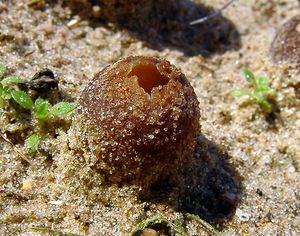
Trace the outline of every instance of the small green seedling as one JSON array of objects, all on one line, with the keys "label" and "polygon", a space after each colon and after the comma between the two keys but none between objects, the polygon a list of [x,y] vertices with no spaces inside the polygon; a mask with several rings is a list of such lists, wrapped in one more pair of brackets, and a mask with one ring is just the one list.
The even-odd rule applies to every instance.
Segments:
[{"label": "small green seedling", "polygon": [[23,99],[24,100],[23,96],[17,93],[14,92],[18,92],[13,89],[12,85],[15,84],[24,83],[25,81],[20,78],[16,76],[9,76],[1,80],[3,77],[6,71],[6,69],[4,65],[0,64],[0,104],[0,108],[4,108],[5,104],[5,100],[10,100],[12,97],[15,101],[15,99],[13,95],[20,98],[20,102],[25,104],[23,105],[28,106],[28,104],[24,103]]},{"label": "small green seedling", "polygon": [[[0,108],[4,109],[5,105],[5,101],[12,99],[22,107],[31,110],[34,118],[39,121],[43,121],[47,120],[51,116],[59,116],[64,115],[71,112],[76,108],[74,104],[66,102],[60,102],[52,106],[50,104],[48,101],[41,98],[40,97],[34,101],[31,98],[26,92],[19,90],[15,90],[14,85],[18,84],[26,82],[24,80],[16,76],[9,76],[3,79],[6,69],[4,65],[0,63]],[[40,142],[40,138],[37,134],[33,134],[25,140],[25,146],[28,152],[29,153],[33,153],[37,151],[38,146]]]},{"label": "small green seedling", "polygon": [[71,112],[76,108],[75,105],[67,102],[60,102],[51,107],[51,106],[48,101],[41,98],[37,98],[39,99],[36,99],[34,104],[32,108],[35,119],[40,120],[45,120],[51,115],[55,116],[59,116],[64,115]]},{"label": "small green seedling", "polygon": [[75,105],[67,102],[60,102],[51,107],[48,101],[41,98],[37,98],[34,102],[29,95],[23,91],[19,90],[15,90],[12,86],[14,84],[24,83],[25,81],[20,78],[16,76],[9,76],[1,80],[4,75],[6,70],[4,65],[0,64],[0,107],[4,109],[4,101],[12,99],[19,104],[23,108],[32,110],[35,119],[40,120],[45,120],[51,115],[55,116],[59,116],[67,114],[75,109]]},{"label": "small green seedling", "polygon": [[11,93],[12,97],[21,107],[32,110],[35,119],[39,120],[40,121],[46,120],[50,115],[55,116],[59,116],[64,115],[71,112],[72,111],[76,108],[74,104],[66,102],[60,102],[51,107],[51,106],[48,101],[41,98],[40,97],[33,102],[33,101],[25,92],[21,91],[12,91]]},{"label": "small green seedling", "polygon": [[265,112],[269,113],[272,111],[272,107],[271,103],[267,100],[268,96],[274,95],[275,94],[275,90],[270,88],[269,85],[268,79],[265,77],[255,77],[253,73],[250,70],[246,69],[243,72],[244,77],[252,86],[254,88],[254,92],[251,92],[245,89],[238,89],[231,92],[231,95],[236,96],[241,96],[245,95],[249,96],[252,101],[260,106]]}]

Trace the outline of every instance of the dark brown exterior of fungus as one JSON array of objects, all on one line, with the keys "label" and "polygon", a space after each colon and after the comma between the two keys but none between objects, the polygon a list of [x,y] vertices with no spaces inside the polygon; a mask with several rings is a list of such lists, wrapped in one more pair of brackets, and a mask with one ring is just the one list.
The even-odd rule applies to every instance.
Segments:
[{"label": "dark brown exterior of fungus", "polygon": [[197,98],[192,87],[186,78],[175,66],[171,65],[168,61],[150,57],[138,56],[132,56],[121,60],[107,67],[97,74],[84,91],[81,104],[81,129],[86,146],[91,157],[88,161],[93,168],[104,175],[108,181],[122,183],[131,183],[142,186],[148,186],[159,178],[168,177],[184,164],[189,162],[192,158],[195,146],[195,139],[200,131],[199,123],[200,113]]},{"label": "dark brown exterior of fungus", "polygon": [[298,15],[293,17],[280,28],[275,37],[271,45],[270,52],[272,60],[276,63],[282,63],[280,62],[289,63],[293,63],[300,64],[300,15]]}]

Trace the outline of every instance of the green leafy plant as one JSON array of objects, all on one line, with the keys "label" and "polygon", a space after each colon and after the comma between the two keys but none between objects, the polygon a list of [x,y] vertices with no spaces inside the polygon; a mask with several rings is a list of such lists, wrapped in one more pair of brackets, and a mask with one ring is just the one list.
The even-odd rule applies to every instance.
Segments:
[{"label": "green leafy plant", "polygon": [[23,91],[11,91],[11,95],[14,100],[22,107],[24,108],[31,109],[33,108],[33,102],[31,98],[30,98],[28,94],[27,94]]},{"label": "green leafy plant", "polygon": [[[14,85],[26,82],[24,80],[16,76],[9,76],[3,79],[6,69],[4,65],[0,63],[0,108],[5,108],[5,102],[12,99],[22,107],[31,110],[34,118],[39,121],[43,121],[47,120],[51,116],[59,116],[64,115],[71,112],[76,108],[74,104],[67,102],[60,102],[52,106],[48,101],[39,97],[34,102],[32,99],[27,93],[21,90],[14,89]],[[28,153],[34,153],[37,149],[40,142],[40,138],[36,133],[27,138],[25,142],[25,146],[27,149]]]},{"label": "green leafy plant", "polygon": [[[20,78],[16,76],[9,76],[1,80],[3,77],[6,71],[6,69],[4,65],[0,64],[0,104],[0,108],[4,108],[6,99],[7,100],[10,100],[11,98],[15,99],[14,96],[21,98],[20,101],[21,102],[23,103],[23,98],[20,97],[13,88],[12,84],[24,83],[25,81]],[[25,107],[26,106],[29,105],[24,103]]]},{"label": "green leafy plant", "polygon": [[254,89],[253,93],[245,89],[237,89],[231,92],[231,95],[236,96],[242,96],[247,95],[252,101],[260,106],[265,112],[270,113],[272,110],[272,104],[268,101],[268,97],[272,96],[275,94],[275,90],[269,87],[269,83],[267,78],[265,77],[255,77],[253,73],[250,70],[246,69],[243,72],[243,73],[245,80],[249,82]]},{"label": "green leafy plant", "polygon": [[[32,110],[35,119],[40,120],[45,120],[51,115],[55,116],[59,116],[67,114],[75,109],[75,105],[67,102],[60,102],[51,107],[48,101],[41,98],[39,98],[34,101],[31,98],[26,92],[19,90],[15,90],[12,85],[15,84],[24,83],[24,80],[16,76],[9,76],[0,81],[0,107],[4,108],[4,100],[10,100],[11,98],[16,102],[23,108]],[[4,65],[0,64],[0,79],[2,79],[4,75],[6,70]]]},{"label": "green leafy plant", "polygon": [[36,99],[31,109],[32,109],[35,119],[40,120],[46,120],[50,115],[55,116],[60,116],[69,113],[75,109],[75,105],[67,102],[60,102],[51,107],[51,106],[48,101],[41,98],[37,98],[39,99]]}]

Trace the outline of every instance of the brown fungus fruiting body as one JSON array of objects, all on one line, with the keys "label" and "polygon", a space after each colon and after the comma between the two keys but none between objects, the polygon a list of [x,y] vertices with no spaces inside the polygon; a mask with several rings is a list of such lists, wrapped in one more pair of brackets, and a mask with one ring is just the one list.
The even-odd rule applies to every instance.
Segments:
[{"label": "brown fungus fruiting body", "polygon": [[289,21],[282,25],[282,26],[277,33],[271,45],[270,52],[272,60],[276,63],[291,63],[300,64],[300,15],[299,15],[292,17]]},{"label": "brown fungus fruiting body", "polygon": [[199,103],[192,87],[182,72],[167,61],[151,57],[139,56],[130,56],[107,67],[97,74],[90,82],[83,93],[81,104],[81,120],[79,128],[82,132],[83,143],[86,143],[87,152],[86,159],[91,167],[102,174],[109,182],[126,183],[131,183],[141,186],[148,186],[159,178],[163,178],[169,176],[191,160],[195,146],[195,139],[200,131],[199,120],[200,116]]}]

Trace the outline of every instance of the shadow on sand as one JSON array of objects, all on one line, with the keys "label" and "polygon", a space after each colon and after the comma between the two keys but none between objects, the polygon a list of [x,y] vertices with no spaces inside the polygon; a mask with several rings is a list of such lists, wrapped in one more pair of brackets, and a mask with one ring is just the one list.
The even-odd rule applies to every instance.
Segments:
[{"label": "shadow on sand", "polygon": [[141,198],[142,200],[150,203],[162,203],[167,205],[180,212],[194,214],[208,222],[219,227],[233,216],[236,208],[241,199],[242,191],[241,178],[231,165],[227,161],[229,157],[227,153],[219,149],[215,144],[202,135],[198,139],[193,162],[191,166],[184,170],[172,181],[161,182],[154,184],[149,192]]},{"label": "shadow on sand", "polygon": [[[91,26],[95,28],[101,26],[108,27],[110,21],[117,25],[117,29],[124,29],[128,31],[130,35],[144,42],[145,46],[160,51],[166,48],[173,50],[178,50],[183,52],[185,56],[190,56],[199,55],[208,56],[215,53],[223,53],[229,50],[236,50],[240,48],[240,35],[235,26],[230,20],[223,16],[219,15],[201,24],[195,25],[189,25],[189,22],[204,17],[215,10],[201,4],[197,4],[189,0],[157,0],[147,5],[147,11],[143,10],[142,14],[133,14],[128,11],[119,15],[110,18],[100,19],[90,18],[91,13],[86,13],[83,17],[88,18]],[[124,7],[124,5],[116,4],[116,12],[120,8]],[[73,12],[76,14],[80,14],[80,12]]]},{"label": "shadow on sand", "polygon": [[[119,25],[128,29],[130,33],[140,40],[141,40],[150,48],[161,51],[166,48],[178,50],[183,52],[185,56],[194,56],[199,54],[206,56],[216,53],[223,53],[228,50],[236,50],[240,48],[240,36],[233,23],[228,19],[221,15],[215,17],[201,24],[195,25],[189,25],[189,22],[207,15],[213,11],[213,9],[203,5],[199,5],[187,0],[175,1],[163,0],[165,1],[159,0],[160,3],[155,4],[149,17],[143,21],[142,26],[131,24],[128,25],[121,22]],[[132,29],[130,25],[137,27]]]}]

